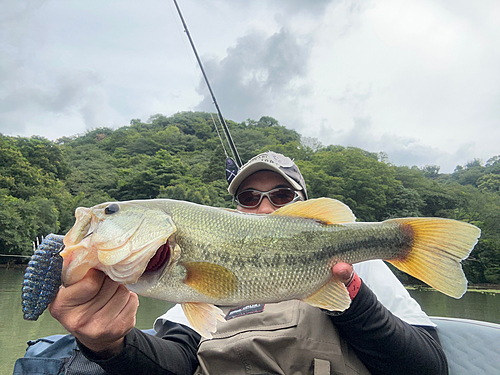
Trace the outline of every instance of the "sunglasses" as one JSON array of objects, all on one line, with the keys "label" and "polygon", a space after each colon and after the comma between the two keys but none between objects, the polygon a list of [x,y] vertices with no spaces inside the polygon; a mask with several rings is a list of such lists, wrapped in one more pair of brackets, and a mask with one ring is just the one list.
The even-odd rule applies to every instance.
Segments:
[{"label": "sunglasses", "polygon": [[235,203],[242,207],[247,208],[254,208],[258,206],[261,202],[264,196],[268,198],[272,205],[276,207],[281,207],[288,204],[302,199],[298,192],[290,188],[275,188],[265,192],[253,189],[248,189],[241,192],[237,194],[234,198]]}]

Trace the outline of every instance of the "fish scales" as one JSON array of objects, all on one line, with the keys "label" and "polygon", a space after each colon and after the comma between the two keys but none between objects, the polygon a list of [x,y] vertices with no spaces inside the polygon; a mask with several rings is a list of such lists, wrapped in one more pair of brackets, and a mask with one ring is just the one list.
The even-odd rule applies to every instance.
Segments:
[{"label": "fish scales", "polygon": [[326,197],[289,204],[268,215],[256,215],[172,200],[150,200],[106,203],[89,208],[77,208],[75,215],[77,220],[64,239],[63,283],[67,286],[81,280],[90,268],[96,268],[106,273],[109,277],[141,295],[181,304],[188,320],[199,333],[208,338],[216,329],[217,320],[223,319],[223,312],[215,305],[236,305],[277,302],[297,298],[312,306],[334,311],[343,311],[349,307],[350,299],[345,286],[333,278],[332,267],[339,262],[353,263],[373,259],[383,259],[449,296],[460,298],[466,290],[467,284],[460,262],[470,254],[480,235],[480,229],[468,223],[442,218],[397,218],[378,223],[356,222],[351,210],[341,202]]},{"label": "fish scales", "polygon": [[24,275],[22,294],[22,304],[23,316],[25,320],[37,320],[38,318],[52,301],[57,293],[61,284],[61,274],[63,262],[63,258],[58,254],[63,246],[63,235],[48,234],[43,240],[36,249],[29,262]]},{"label": "fish scales", "polygon": [[[271,301],[285,299],[302,298],[328,281],[331,277],[331,266],[338,262],[354,263],[369,259],[392,258],[402,253],[401,248],[411,242],[411,238],[403,235],[399,225],[379,223],[350,223],[339,225],[326,225],[316,220],[268,215],[243,215],[222,210],[213,210],[210,215],[200,215],[199,206],[174,205],[168,207],[168,213],[176,224],[177,230],[173,236],[176,242],[182,250],[179,260],[180,268],[177,273],[167,275],[161,280],[160,285],[171,285],[170,291],[164,290],[165,298],[174,299],[185,292],[192,297],[205,301],[214,300],[188,289],[178,281],[184,278],[182,263],[193,262],[208,262],[220,265],[231,270],[238,280],[238,288],[231,293],[215,302],[221,304],[236,304],[262,300]],[[155,287],[150,294],[155,294],[160,291]],[[229,227],[235,230],[220,230]],[[206,219],[199,224],[200,217]]]}]

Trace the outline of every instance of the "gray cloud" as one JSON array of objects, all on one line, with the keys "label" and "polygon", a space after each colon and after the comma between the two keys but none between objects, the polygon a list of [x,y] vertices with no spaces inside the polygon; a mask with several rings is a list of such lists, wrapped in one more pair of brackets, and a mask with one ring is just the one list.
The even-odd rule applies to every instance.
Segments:
[{"label": "gray cloud", "polygon": [[[307,0],[309,1],[301,0],[274,0],[274,1],[262,3],[263,2],[257,4],[261,9],[261,11],[265,11],[267,7],[275,12],[281,12],[291,16],[299,13],[305,14],[303,13],[314,15],[321,15],[329,4],[339,0]],[[232,5],[237,4],[247,7],[253,4],[247,0],[230,0],[226,2]]]},{"label": "gray cloud", "polygon": [[314,15],[320,15],[325,9],[329,4],[333,2],[332,0],[313,0],[309,1],[297,0],[284,0],[276,2],[279,4],[279,8],[284,10],[288,13],[293,13],[291,14],[306,12],[310,13]]},{"label": "gray cloud", "polygon": [[[101,89],[102,79],[96,74],[91,72],[79,71],[62,74],[55,74],[49,79],[45,76],[37,77],[34,71],[19,72],[25,68],[18,67],[18,74],[13,74],[17,79],[4,80],[0,93],[0,122],[0,132],[23,131],[35,118],[51,112],[53,116],[62,115],[79,114],[88,128],[104,125],[98,114],[103,112],[103,106],[106,102],[106,98]],[[99,93],[98,98],[95,93]]]},{"label": "gray cloud", "polygon": [[[227,56],[219,62],[213,58],[208,58],[204,64],[210,82],[218,102],[222,107],[226,117],[239,121],[249,118],[258,118],[272,109],[279,102],[297,94],[309,90],[306,84],[293,85],[298,79],[303,78],[307,73],[308,63],[310,55],[310,45],[307,40],[301,40],[283,26],[280,31],[270,36],[263,32],[255,31],[239,39],[236,46],[227,49]],[[213,111],[212,99],[202,79],[197,89],[198,93],[205,97],[196,107],[198,110]]]},{"label": "gray cloud", "polygon": [[[225,117],[237,121],[268,115],[307,137],[319,138],[323,144],[351,145],[375,152],[385,151],[393,163],[413,165],[439,164],[445,172],[476,157],[486,159],[498,154],[500,86],[498,45],[500,41],[497,24],[500,8],[492,2],[473,3],[461,0],[454,4],[441,0],[414,1],[310,0],[242,1],[215,0],[211,2],[182,2],[181,6],[202,57],[211,83]],[[130,0],[119,2],[60,2],[45,0],[4,0],[0,14],[0,133],[28,136],[39,133],[52,139],[83,132],[85,128],[126,125],[132,117],[146,119],[153,113],[169,114],[186,110],[215,111],[203,82],[171,1],[166,3],[154,0],[145,4]]]},{"label": "gray cloud", "polygon": [[49,2],[41,0],[36,1],[9,1],[2,5],[2,13],[0,17],[0,31],[3,39],[0,47],[0,132],[7,134],[20,134],[34,130],[38,133],[44,133],[43,128],[50,128],[51,135],[58,133],[55,126],[67,133],[68,129],[78,127],[83,123],[87,129],[108,124],[109,113],[107,95],[104,90],[104,81],[101,75],[92,70],[68,67],[64,66],[64,57],[57,58],[57,49],[51,48],[46,51],[47,23],[42,21],[43,7]]},{"label": "gray cloud", "polygon": [[320,134],[323,143],[357,147],[376,153],[383,152],[387,154],[389,162],[396,165],[416,166],[421,168],[426,165],[437,165],[441,167],[441,173],[452,173],[458,164],[466,164],[468,161],[478,157],[476,146],[471,142],[460,144],[454,152],[449,152],[424,144],[418,137],[410,137],[398,135],[394,133],[381,133],[376,130],[369,115],[364,117],[355,117],[353,120],[354,126],[348,130],[334,130],[329,127],[322,126]]}]

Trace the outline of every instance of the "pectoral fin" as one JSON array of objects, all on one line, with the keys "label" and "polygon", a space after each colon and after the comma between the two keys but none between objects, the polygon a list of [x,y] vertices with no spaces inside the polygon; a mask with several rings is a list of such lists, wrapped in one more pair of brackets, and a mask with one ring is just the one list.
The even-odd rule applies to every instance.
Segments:
[{"label": "pectoral fin", "polygon": [[343,283],[332,278],[329,282],[316,292],[302,301],[313,306],[332,311],[344,311],[350,306],[351,300],[347,290]]},{"label": "pectoral fin", "polygon": [[213,334],[216,330],[217,320],[221,321],[225,321],[223,313],[221,309],[211,304],[203,303],[183,303],[181,306],[189,322],[196,331],[205,338],[211,339]]},{"label": "pectoral fin", "polygon": [[203,262],[191,262],[183,265],[187,271],[184,283],[199,292],[207,296],[214,298],[223,298],[228,296],[237,289],[238,282],[237,278],[232,271],[222,266],[213,263]]}]

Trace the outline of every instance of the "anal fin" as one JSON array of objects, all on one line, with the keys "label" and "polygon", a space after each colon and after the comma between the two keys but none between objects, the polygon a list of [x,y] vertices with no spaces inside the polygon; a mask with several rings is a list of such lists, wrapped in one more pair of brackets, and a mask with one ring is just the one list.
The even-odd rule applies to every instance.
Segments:
[{"label": "anal fin", "polygon": [[343,283],[332,278],[331,280],[316,292],[302,301],[312,306],[332,311],[344,311],[350,306],[351,300],[348,291]]},{"label": "anal fin", "polygon": [[189,322],[196,331],[205,338],[211,339],[213,334],[216,330],[217,320],[221,321],[225,321],[223,311],[214,305],[205,303],[190,302],[192,303],[183,303],[181,306]]}]

